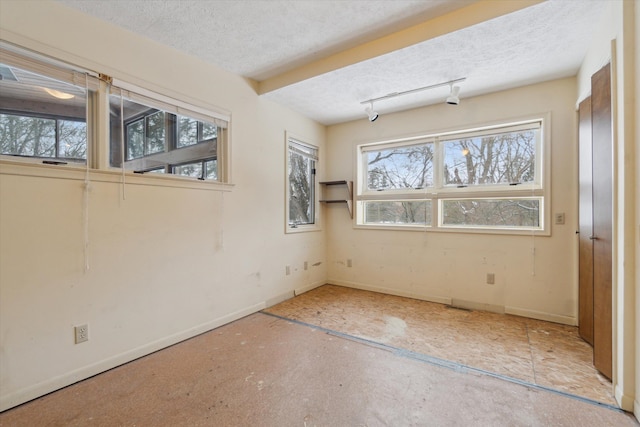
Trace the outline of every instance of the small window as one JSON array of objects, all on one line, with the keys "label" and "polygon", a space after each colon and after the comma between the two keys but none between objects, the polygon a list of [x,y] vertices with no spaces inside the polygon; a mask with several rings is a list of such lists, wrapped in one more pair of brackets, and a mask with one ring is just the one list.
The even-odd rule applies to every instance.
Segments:
[{"label": "small window", "polygon": [[316,215],[316,165],[318,158],[318,148],[288,136],[287,141],[287,226],[288,231],[311,229],[317,224]]},{"label": "small window", "polygon": [[[220,149],[219,137],[222,133],[224,123],[214,118],[209,121],[167,111],[157,108],[162,103],[146,99],[141,102],[125,97],[131,93],[115,89],[110,97],[111,121],[111,167],[122,167],[122,150],[124,150],[124,168],[140,173],[156,172],[196,178],[202,180],[220,181],[218,158]],[[122,141],[121,134],[124,138],[124,145]]]},{"label": "small window", "polygon": [[[2,103],[0,107],[0,154],[9,156],[51,159],[85,163],[87,148],[87,136],[86,115],[87,93],[86,89],[67,82],[55,79],[45,75],[47,67],[43,66],[43,70],[40,74],[17,67],[0,64],[0,93],[2,93]],[[74,71],[67,70],[70,77]],[[52,66],[52,74],[56,70]]]}]

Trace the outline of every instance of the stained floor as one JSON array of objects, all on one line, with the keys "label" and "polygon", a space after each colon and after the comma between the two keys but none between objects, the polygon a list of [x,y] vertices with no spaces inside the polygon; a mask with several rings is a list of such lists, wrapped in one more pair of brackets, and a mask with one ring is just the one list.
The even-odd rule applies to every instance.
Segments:
[{"label": "stained floor", "polygon": [[621,411],[533,387],[507,381],[477,372],[443,367],[424,361],[416,354],[262,313],[257,313],[106,372],[0,414],[0,426],[258,426],[262,427],[431,426],[638,426],[632,416]]},{"label": "stained floor", "polygon": [[509,315],[456,309],[446,305],[331,285],[325,285],[265,310],[276,315],[376,342],[385,344],[538,385],[615,406],[611,382],[597,372],[592,363],[593,355],[592,347],[580,338],[575,327]]}]

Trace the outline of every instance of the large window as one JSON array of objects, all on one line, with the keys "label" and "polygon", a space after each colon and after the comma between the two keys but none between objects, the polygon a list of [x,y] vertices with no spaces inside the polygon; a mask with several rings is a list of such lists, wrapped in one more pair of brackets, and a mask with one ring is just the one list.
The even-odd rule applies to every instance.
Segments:
[{"label": "large window", "polygon": [[543,176],[544,168],[544,118],[476,130],[455,132],[384,143],[359,145],[357,224],[363,226],[414,229],[448,230],[461,229],[477,231],[484,230],[507,232],[544,232],[546,181]]},{"label": "large window", "polygon": [[[216,112],[120,81],[94,71],[86,71],[0,41],[0,155],[5,159],[44,163],[63,167],[84,162],[88,169],[108,169],[112,167],[135,173],[172,174],[195,179],[227,183],[229,179],[228,138],[229,114]],[[160,185],[168,180],[154,179]]]},{"label": "large window", "polygon": [[300,231],[312,229],[316,229],[316,163],[318,159],[318,148],[298,140],[288,135],[287,137],[287,231]]}]

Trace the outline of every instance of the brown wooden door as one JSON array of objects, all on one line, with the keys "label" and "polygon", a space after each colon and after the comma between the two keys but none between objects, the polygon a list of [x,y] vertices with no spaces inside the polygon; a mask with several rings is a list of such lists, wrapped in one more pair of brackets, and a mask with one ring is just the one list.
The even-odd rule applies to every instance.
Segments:
[{"label": "brown wooden door", "polygon": [[592,76],[592,90],[591,101],[592,105],[593,189],[593,263],[594,291],[593,295],[594,303],[594,365],[601,373],[611,379],[612,374],[612,229],[613,207],[613,154],[612,131],[611,102],[611,86],[610,65],[608,64]]},{"label": "brown wooden door", "polygon": [[593,207],[592,190],[592,141],[591,96],[580,103],[579,108],[579,241],[579,333],[582,338],[593,346],[594,322],[593,291],[593,243],[591,239],[592,233]]}]

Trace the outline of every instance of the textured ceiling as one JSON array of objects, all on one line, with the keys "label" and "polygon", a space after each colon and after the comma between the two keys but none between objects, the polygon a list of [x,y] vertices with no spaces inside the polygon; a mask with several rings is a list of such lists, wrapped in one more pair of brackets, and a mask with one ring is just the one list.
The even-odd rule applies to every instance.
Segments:
[{"label": "textured ceiling", "polygon": [[[602,15],[608,0],[549,0],[542,3],[376,57],[359,62],[294,83],[263,95],[324,124],[333,124],[365,117],[360,101],[463,77],[468,79],[461,84],[461,98],[576,74],[589,45],[592,30]],[[58,0],[59,2],[202,59],[234,73],[258,80],[268,79],[295,68],[435,18],[475,2],[471,0],[365,1],[292,1],[288,0],[238,1],[204,0],[199,1],[155,0],[110,1],[106,0]],[[443,101],[449,88],[440,88],[376,103],[375,108],[381,113],[401,110]]]}]

